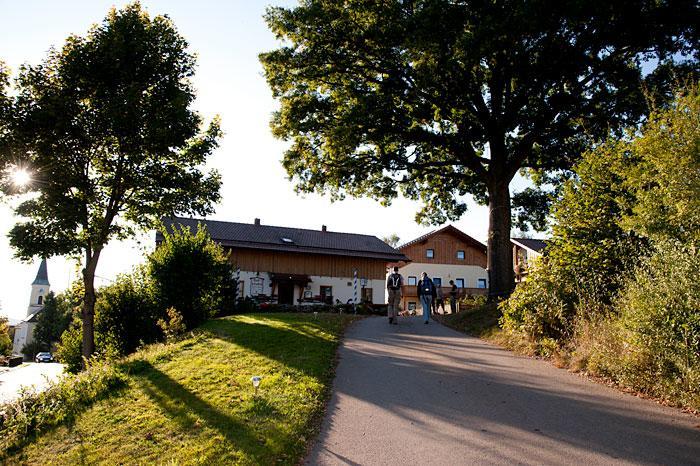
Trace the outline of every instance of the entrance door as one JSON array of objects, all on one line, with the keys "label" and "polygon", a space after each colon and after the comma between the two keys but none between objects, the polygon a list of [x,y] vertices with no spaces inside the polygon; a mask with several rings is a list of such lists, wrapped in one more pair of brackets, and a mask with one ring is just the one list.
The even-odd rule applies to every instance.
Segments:
[{"label": "entrance door", "polygon": [[294,294],[294,283],[278,283],[278,304],[293,304]]}]

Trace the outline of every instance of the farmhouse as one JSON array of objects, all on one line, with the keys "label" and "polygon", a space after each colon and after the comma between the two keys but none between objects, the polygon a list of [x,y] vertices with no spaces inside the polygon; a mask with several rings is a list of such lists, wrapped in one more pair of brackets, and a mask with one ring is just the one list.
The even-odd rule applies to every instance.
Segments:
[{"label": "farmhouse", "polygon": [[[229,260],[239,276],[239,296],[253,297],[281,304],[330,303],[346,303],[354,300],[378,304],[385,303],[385,279],[388,262],[409,261],[406,256],[374,236],[330,231],[324,226],[319,230],[313,230],[263,225],[258,218],[252,224],[193,219],[175,217],[163,220],[169,232],[178,224],[195,231],[199,223],[205,226],[211,238],[222,246],[229,254]],[[164,239],[159,232],[156,238],[157,244]]]},{"label": "farmhouse", "polygon": [[436,285],[441,287],[446,298],[451,288],[448,281],[452,280],[459,287],[459,296],[472,295],[486,295],[488,288],[488,275],[486,269],[486,246],[455,227],[448,225],[406,243],[398,248],[411,262],[397,263],[404,278],[404,284],[402,292],[402,309],[411,311],[420,306],[416,287],[422,272],[426,272]]}]

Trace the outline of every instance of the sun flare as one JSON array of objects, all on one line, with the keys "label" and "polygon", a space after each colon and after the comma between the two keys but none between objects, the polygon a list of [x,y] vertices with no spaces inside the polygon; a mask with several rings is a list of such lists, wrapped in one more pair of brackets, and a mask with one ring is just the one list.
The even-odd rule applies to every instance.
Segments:
[{"label": "sun flare", "polygon": [[23,187],[30,183],[31,179],[31,176],[27,170],[22,168],[15,168],[11,174],[12,181],[14,185],[19,187]]}]

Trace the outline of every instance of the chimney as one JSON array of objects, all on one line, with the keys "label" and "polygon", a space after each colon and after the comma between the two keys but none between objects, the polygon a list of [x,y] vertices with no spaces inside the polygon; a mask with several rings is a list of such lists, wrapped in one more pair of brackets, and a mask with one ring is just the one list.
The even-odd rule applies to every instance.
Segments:
[{"label": "chimney", "polygon": [[322,225],[322,232],[326,232],[327,231],[327,227],[326,225]]},{"label": "chimney", "polygon": [[255,218],[254,223],[255,226],[259,226],[261,225],[260,218]]}]

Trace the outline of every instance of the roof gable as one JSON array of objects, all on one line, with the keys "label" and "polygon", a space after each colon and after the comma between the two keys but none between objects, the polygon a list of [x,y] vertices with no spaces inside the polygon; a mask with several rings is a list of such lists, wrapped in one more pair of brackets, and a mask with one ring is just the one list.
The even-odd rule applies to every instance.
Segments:
[{"label": "roof gable", "polygon": [[486,253],[486,245],[473,238],[450,224],[444,227],[430,232],[406,243],[398,247],[397,250],[403,251],[406,247],[429,240],[429,238],[437,236],[441,234],[451,234],[471,246],[485,253]]}]

